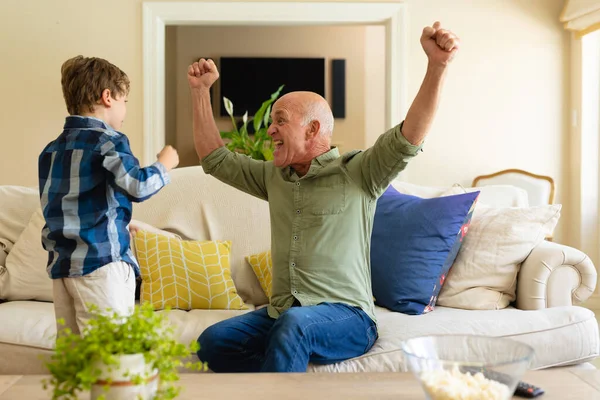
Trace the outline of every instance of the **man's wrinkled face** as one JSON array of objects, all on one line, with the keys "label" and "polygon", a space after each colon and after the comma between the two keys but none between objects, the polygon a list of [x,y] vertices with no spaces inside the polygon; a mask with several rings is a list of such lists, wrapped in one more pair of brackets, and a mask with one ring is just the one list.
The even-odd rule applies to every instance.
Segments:
[{"label": "man's wrinkled face", "polygon": [[305,162],[306,155],[307,151],[306,146],[306,134],[307,128],[302,125],[302,119],[300,114],[293,106],[292,102],[281,99],[273,104],[271,115],[272,122],[267,131],[273,141],[275,146],[273,164],[278,167],[283,168],[293,164]]}]

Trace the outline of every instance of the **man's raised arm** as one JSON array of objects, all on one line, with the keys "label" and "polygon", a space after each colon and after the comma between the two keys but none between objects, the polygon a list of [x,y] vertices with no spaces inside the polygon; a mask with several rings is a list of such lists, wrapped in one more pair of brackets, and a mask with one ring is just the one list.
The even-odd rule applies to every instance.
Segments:
[{"label": "man's raised arm", "polygon": [[357,181],[361,182],[364,190],[374,198],[379,197],[392,181],[407,165],[410,160],[417,155],[421,148],[425,137],[429,131],[437,109],[441,93],[442,86],[449,64],[458,50],[459,40],[454,34],[449,31],[442,29],[440,22],[435,22],[433,26],[424,28],[420,41],[423,48],[428,58],[428,66],[422,85],[409,110],[403,123],[391,129],[379,137],[375,144],[370,148],[358,154],[348,161],[347,166],[349,174]]},{"label": "man's raised arm", "polygon": [[420,41],[423,48],[428,58],[428,67],[422,85],[407,114],[402,129],[403,136],[413,145],[419,145],[428,133],[433,121],[439,102],[442,86],[447,70],[448,65],[454,57],[459,47],[459,38],[451,32],[441,28],[440,22],[435,22],[432,27],[424,27]]},{"label": "man's raised arm", "polygon": [[268,199],[266,180],[269,174],[267,163],[252,159],[248,156],[232,152],[226,148],[214,119],[210,96],[210,88],[219,77],[219,73],[216,66],[212,60],[201,59],[188,67],[188,81],[191,93],[193,112],[193,125],[194,145],[204,171],[225,183],[254,196],[266,200]]},{"label": "man's raised arm", "polygon": [[195,148],[200,160],[207,156],[215,150],[225,145],[221,137],[214,119],[210,96],[210,88],[219,77],[219,73],[213,61],[202,59],[189,66],[187,76],[191,93],[193,113],[193,126],[194,142]]}]

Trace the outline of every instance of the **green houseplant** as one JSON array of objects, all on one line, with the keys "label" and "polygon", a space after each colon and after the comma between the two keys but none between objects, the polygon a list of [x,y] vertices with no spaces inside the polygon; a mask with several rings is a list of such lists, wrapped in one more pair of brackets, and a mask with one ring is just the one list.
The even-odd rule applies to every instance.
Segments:
[{"label": "green houseplant", "polygon": [[[225,108],[232,121],[233,131],[220,132],[222,138],[230,140],[226,145],[229,150],[247,155],[254,159],[261,160],[272,160],[274,148],[273,142],[267,132],[268,127],[271,121],[270,116],[272,103],[278,98],[284,85],[281,85],[271,96],[268,100],[264,101],[261,106],[253,117],[249,118],[247,110],[242,118],[242,124],[239,128],[233,115],[233,104],[228,98],[224,97],[223,98]],[[253,138],[248,134],[248,124],[252,122],[254,130]]]},{"label": "green houseplant", "polygon": [[148,399],[163,400],[176,398],[180,390],[172,384],[179,379],[178,368],[183,366],[195,370],[207,370],[207,365],[200,363],[185,363],[181,360],[199,349],[195,342],[188,346],[181,344],[175,339],[173,327],[168,325],[165,314],[156,313],[150,303],[136,307],[131,317],[122,317],[115,313],[100,311],[96,306],[89,307],[93,316],[82,335],[76,334],[65,328],[62,335],[58,337],[55,351],[47,365],[51,376],[49,380],[44,381],[44,388],[52,387],[52,399],[76,399],[79,392],[90,391],[92,399],[116,400],[127,399]]}]

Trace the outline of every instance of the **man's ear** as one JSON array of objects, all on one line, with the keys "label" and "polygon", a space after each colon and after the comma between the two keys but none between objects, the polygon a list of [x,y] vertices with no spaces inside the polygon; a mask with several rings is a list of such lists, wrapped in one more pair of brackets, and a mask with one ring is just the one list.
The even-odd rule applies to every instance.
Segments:
[{"label": "man's ear", "polygon": [[319,133],[320,129],[320,122],[317,120],[312,120],[307,126],[306,137],[307,139],[311,139],[316,137]]},{"label": "man's ear", "polygon": [[112,98],[110,89],[104,89],[102,92],[101,96],[100,103],[106,107],[109,108],[112,106]]}]

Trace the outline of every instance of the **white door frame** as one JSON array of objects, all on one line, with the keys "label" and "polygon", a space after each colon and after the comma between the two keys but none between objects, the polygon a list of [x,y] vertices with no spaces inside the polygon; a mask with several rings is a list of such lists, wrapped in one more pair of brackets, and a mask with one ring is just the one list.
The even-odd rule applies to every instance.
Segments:
[{"label": "white door frame", "polygon": [[390,128],[401,121],[401,117],[406,114],[407,59],[406,6],[400,3],[377,3],[365,1],[352,3],[280,2],[143,2],[143,65],[144,89],[143,162],[148,164],[154,161],[158,152],[165,145],[165,26],[170,25],[258,25],[265,26],[368,24],[383,24],[386,28],[386,129]]}]

